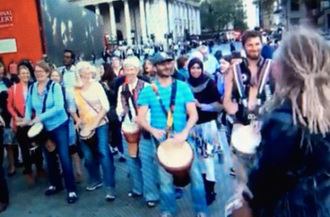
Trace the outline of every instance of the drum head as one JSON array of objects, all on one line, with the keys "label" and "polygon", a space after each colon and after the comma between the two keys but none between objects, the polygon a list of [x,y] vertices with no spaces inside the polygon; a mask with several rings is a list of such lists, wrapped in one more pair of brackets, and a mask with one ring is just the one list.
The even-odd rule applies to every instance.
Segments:
[{"label": "drum head", "polygon": [[122,131],[128,133],[133,133],[139,131],[139,127],[138,124],[137,124],[133,122],[123,122],[122,127]]},{"label": "drum head", "polygon": [[37,123],[35,124],[30,128],[28,132],[28,136],[29,138],[33,138],[39,134],[41,134],[39,133],[43,130],[43,126],[44,127],[42,123]]},{"label": "drum head", "polygon": [[256,150],[256,149],[260,144],[261,140],[261,136],[260,132],[256,132],[252,125],[248,125],[244,126],[240,126],[233,128],[233,130],[231,138],[231,142],[234,148],[243,153],[250,154],[255,154]]},{"label": "drum head", "polygon": [[83,128],[80,132],[80,136],[85,137],[87,137],[91,135],[92,131],[87,128]]},{"label": "drum head", "polygon": [[188,142],[180,143],[173,139],[169,139],[161,143],[157,150],[157,155],[160,162],[164,167],[176,169],[177,168],[179,169],[186,166],[190,164],[193,158],[193,151]]}]

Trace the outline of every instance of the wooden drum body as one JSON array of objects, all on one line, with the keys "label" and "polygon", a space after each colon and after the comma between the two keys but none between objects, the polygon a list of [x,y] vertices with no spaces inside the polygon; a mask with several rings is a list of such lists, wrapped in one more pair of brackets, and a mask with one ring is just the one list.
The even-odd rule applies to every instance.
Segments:
[{"label": "wooden drum body", "polygon": [[131,123],[125,122],[122,125],[122,131],[125,138],[128,144],[128,153],[130,157],[135,158],[138,156],[138,146],[140,139],[141,135],[141,131],[139,126],[136,123],[130,122]]},{"label": "wooden drum body", "polygon": [[194,153],[189,143],[185,142],[181,144],[176,141],[177,140],[172,139],[168,139],[160,144],[157,150],[157,155],[160,165],[164,167],[167,172],[173,175],[174,181],[174,185],[180,187],[184,187],[190,183],[190,169],[192,165],[194,157]]},{"label": "wooden drum body", "polygon": [[42,123],[35,123],[37,124],[32,125],[28,131],[27,134],[31,141],[36,143],[40,145],[42,145],[48,140],[45,130],[44,132],[44,127]]},{"label": "wooden drum body", "polygon": [[86,144],[89,146],[97,146],[97,138],[95,134],[95,131],[92,131],[87,128],[84,128],[80,131],[79,136],[80,134],[80,139]]}]

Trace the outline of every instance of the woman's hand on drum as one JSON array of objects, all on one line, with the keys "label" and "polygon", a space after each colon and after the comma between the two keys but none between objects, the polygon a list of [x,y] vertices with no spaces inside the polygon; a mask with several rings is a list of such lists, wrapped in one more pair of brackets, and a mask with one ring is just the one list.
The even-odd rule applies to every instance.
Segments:
[{"label": "woman's hand on drum", "polygon": [[75,127],[77,130],[81,129],[84,124],[82,120],[79,118],[78,117],[75,121]]},{"label": "woman's hand on drum", "polygon": [[16,124],[17,126],[21,126],[21,127],[29,125],[31,122],[30,120],[19,118],[17,118],[16,121],[17,121]]},{"label": "woman's hand on drum", "polygon": [[40,123],[41,122],[40,118],[36,117],[31,121],[31,125],[32,124]]},{"label": "woman's hand on drum", "polygon": [[157,140],[160,140],[164,138],[166,134],[166,131],[165,130],[155,129],[157,128],[152,128],[151,133]]}]

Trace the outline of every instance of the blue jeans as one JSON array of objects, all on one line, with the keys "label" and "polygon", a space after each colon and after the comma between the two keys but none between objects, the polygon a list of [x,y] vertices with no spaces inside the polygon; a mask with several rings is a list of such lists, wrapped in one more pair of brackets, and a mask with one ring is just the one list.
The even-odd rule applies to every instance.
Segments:
[{"label": "blue jeans", "polygon": [[155,161],[155,157],[156,149],[154,143],[149,139],[145,139],[142,135],[139,145],[139,158],[133,158],[128,155],[128,144],[125,139],[123,139],[124,143],[124,152],[126,156],[130,177],[131,186],[134,193],[143,194],[146,201],[159,201],[159,191],[157,187],[158,179],[157,169],[157,165]]},{"label": "blue jeans", "polygon": [[[190,171],[190,176],[191,180],[190,187],[192,198],[193,208],[196,213],[203,213],[207,214],[209,213],[206,201],[205,195],[205,191],[201,171],[196,157],[193,161]],[[173,216],[177,211],[177,205],[175,197],[175,188],[173,184],[173,178],[172,174],[169,174],[158,162],[158,169],[160,185],[160,199],[161,211],[171,213]],[[192,147],[195,156],[197,156],[196,149]],[[193,144],[190,140],[190,144]]]},{"label": "blue jeans", "polygon": [[81,141],[81,146],[85,159],[86,166],[88,171],[90,184],[94,183],[98,183],[102,182],[100,171],[100,164],[103,172],[103,178],[105,186],[110,189],[114,190],[115,186],[115,170],[113,156],[110,151],[108,133],[108,124],[105,124],[95,129],[95,134],[97,137],[98,142],[97,144],[97,156],[95,156],[89,146],[82,141]]},{"label": "blue jeans", "polygon": [[[55,143],[57,151],[60,161],[62,167],[65,184],[65,186],[68,192],[75,192],[76,188],[73,170],[71,159],[69,152],[69,123],[70,122],[66,121],[54,130],[48,132],[50,139]],[[59,166],[55,159],[52,155],[52,153],[49,153],[47,149],[43,146],[46,161],[49,173],[49,177],[51,185],[57,187],[62,187],[62,178],[60,174]]]}]

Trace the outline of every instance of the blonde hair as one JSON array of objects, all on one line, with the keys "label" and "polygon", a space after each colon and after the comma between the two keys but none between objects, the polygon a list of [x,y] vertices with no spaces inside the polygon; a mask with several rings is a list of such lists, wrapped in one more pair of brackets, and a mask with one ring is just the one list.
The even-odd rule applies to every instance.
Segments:
[{"label": "blonde hair", "polygon": [[50,77],[54,74],[52,73],[57,73],[59,75],[60,79],[61,82],[63,80],[62,75],[63,74],[59,73],[61,72],[56,69],[52,69],[54,70],[51,70],[51,72],[49,76]]},{"label": "blonde hair", "polygon": [[316,30],[305,27],[299,27],[285,35],[284,39],[275,54],[274,59],[280,68],[281,72],[279,76],[275,94],[272,101],[267,105],[269,109],[274,108],[288,98],[292,105],[293,119],[294,124],[299,124],[309,129],[310,133],[316,134],[320,133],[324,135],[330,131],[330,46],[326,40],[322,36],[318,34]]},{"label": "blonde hair", "polygon": [[92,65],[88,62],[84,61],[79,62],[76,66],[76,70],[75,75],[76,81],[74,87],[77,88],[81,88],[83,87],[83,83],[81,79],[81,72],[83,69],[87,69],[93,71]]},{"label": "blonde hair", "polygon": [[140,70],[141,69],[141,65],[140,61],[137,57],[133,56],[131,57],[129,57],[125,59],[123,63],[123,67],[124,69],[128,67],[133,67]]}]

